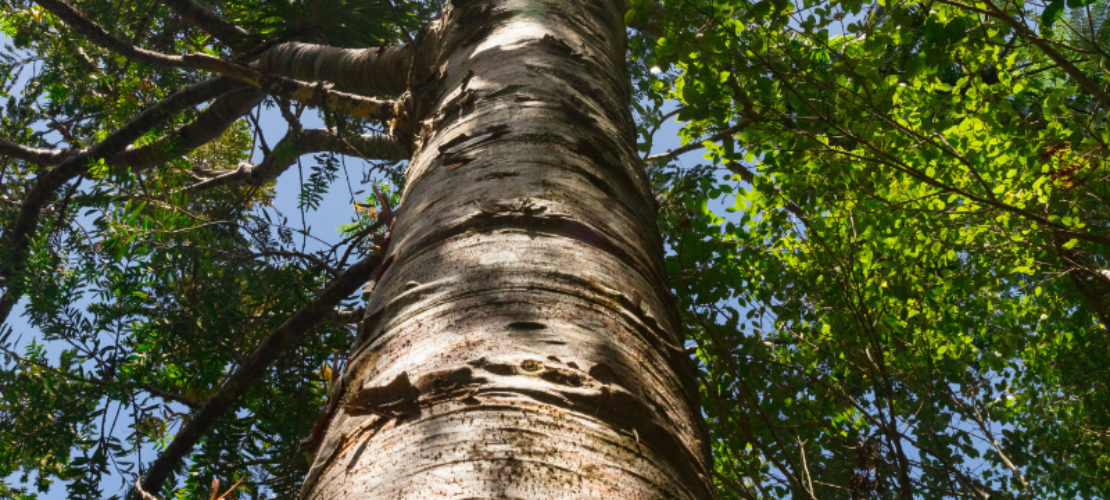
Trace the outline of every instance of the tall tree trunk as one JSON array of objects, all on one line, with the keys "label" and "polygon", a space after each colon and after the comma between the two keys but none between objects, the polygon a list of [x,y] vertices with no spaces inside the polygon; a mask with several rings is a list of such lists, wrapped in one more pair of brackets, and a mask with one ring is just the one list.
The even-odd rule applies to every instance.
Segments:
[{"label": "tall tree trunk", "polygon": [[437,23],[430,76],[411,90],[416,144],[386,258],[368,302],[359,341],[303,492],[309,498],[713,498],[706,431],[697,410],[692,364],[683,352],[677,317],[667,291],[653,200],[636,151],[625,60],[624,5],[619,0],[454,0]]}]

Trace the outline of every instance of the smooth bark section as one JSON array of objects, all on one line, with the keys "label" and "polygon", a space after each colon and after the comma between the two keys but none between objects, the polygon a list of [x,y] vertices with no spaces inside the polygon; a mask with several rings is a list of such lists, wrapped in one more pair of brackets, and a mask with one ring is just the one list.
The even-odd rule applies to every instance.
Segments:
[{"label": "smooth bark section", "polygon": [[429,101],[428,112],[413,117],[423,124],[382,269],[367,304],[359,341],[351,356],[344,390],[304,485],[303,496],[312,499],[494,498],[714,498],[706,430],[699,414],[693,366],[683,349],[677,314],[668,291],[651,190],[634,146],[635,130],[629,111],[622,1],[501,0],[480,2],[453,1],[442,20],[438,86],[413,93],[414,102]]},{"label": "smooth bark section", "polygon": [[258,164],[242,163],[235,170],[211,173],[212,177],[188,187],[185,191],[194,192],[209,189],[223,185],[245,184],[250,185],[262,185],[277,178],[302,155],[317,152],[333,152],[339,154],[369,159],[390,160],[402,160],[408,158],[410,151],[405,145],[388,135],[372,134],[353,136],[341,136],[329,130],[315,129],[291,131],[278,142],[270,153]]},{"label": "smooth bark section", "polygon": [[193,447],[215,422],[229,410],[237,399],[264,376],[266,368],[280,355],[296,344],[323,319],[331,315],[339,302],[357,291],[381,261],[381,253],[376,251],[351,266],[327,285],[314,300],[298,311],[270,334],[224,383],[219,390],[208,399],[200,409],[192,414],[188,424],[184,426],[148,469],[141,486],[145,491],[158,492],[174,469],[179,467],[184,456],[191,452]]},{"label": "smooth bark section", "polygon": [[264,53],[258,62],[258,67],[264,71],[300,80],[333,82],[339,89],[366,95],[399,95],[406,90],[409,73],[413,61],[415,49],[412,45],[390,46],[362,49],[351,49],[296,42],[288,42],[275,46]]}]

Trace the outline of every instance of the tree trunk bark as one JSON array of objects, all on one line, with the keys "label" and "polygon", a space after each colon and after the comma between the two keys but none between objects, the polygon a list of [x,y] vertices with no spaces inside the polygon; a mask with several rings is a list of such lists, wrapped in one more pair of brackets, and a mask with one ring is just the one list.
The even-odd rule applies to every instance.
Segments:
[{"label": "tree trunk bark", "polygon": [[713,498],[707,437],[698,409],[692,363],[683,351],[679,324],[666,284],[653,198],[636,151],[625,58],[624,4],[617,0],[454,0],[437,22],[430,77],[411,88],[416,146],[385,259],[371,293],[354,352],[303,491],[307,498]]}]

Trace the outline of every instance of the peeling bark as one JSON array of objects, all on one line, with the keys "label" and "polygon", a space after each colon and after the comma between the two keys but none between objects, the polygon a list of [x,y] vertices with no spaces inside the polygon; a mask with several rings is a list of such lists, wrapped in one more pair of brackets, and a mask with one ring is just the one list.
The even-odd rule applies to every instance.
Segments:
[{"label": "peeling bark", "polygon": [[692,363],[683,352],[677,316],[666,285],[653,199],[634,146],[634,124],[628,111],[630,92],[624,61],[623,1],[518,0],[454,1],[439,22],[435,83],[412,91],[420,127],[389,246],[368,302],[357,345],[321,425],[327,427],[302,493],[306,498],[713,498],[706,431],[698,413]]}]

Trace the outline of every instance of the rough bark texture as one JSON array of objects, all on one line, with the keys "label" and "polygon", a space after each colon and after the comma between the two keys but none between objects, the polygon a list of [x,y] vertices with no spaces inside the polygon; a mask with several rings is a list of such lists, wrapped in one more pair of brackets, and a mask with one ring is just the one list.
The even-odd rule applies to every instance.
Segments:
[{"label": "rough bark texture", "polygon": [[635,150],[626,71],[622,1],[529,0],[454,1],[439,21],[438,54],[432,82],[414,89],[417,146],[387,253],[369,300],[358,343],[333,410],[303,492],[310,498],[712,498],[705,430],[697,410],[691,363],[683,353],[676,315],[667,291],[653,200]]}]

